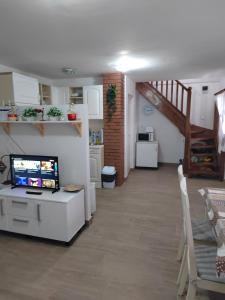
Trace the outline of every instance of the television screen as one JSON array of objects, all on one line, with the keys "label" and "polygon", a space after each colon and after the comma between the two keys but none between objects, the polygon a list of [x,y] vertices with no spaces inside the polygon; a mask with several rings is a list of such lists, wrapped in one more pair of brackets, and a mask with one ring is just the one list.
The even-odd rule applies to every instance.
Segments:
[{"label": "television screen", "polygon": [[13,186],[17,186],[48,189],[57,190],[59,189],[59,182],[58,161],[58,157],[50,156],[42,156],[24,155],[10,154],[11,181]]}]

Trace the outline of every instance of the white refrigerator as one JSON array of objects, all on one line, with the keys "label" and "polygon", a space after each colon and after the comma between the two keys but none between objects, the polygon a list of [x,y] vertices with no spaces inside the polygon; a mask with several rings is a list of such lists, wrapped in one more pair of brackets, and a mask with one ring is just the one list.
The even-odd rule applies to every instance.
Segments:
[{"label": "white refrigerator", "polygon": [[146,167],[157,168],[158,166],[158,142],[156,141],[152,142],[136,142],[136,167]]}]

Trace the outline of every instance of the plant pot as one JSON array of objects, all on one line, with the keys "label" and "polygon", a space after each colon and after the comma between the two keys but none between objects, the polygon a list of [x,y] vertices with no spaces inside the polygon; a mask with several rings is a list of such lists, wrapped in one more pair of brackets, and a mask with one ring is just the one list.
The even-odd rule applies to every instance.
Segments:
[{"label": "plant pot", "polygon": [[76,120],[76,116],[77,118],[76,113],[68,113],[67,116],[69,121],[73,121]]},{"label": "plant pot", "polygon": [[51,121],[60,121],[60,116],[48,116],[48,120]]},{"label": "plant pot", "polygon": [[27,117],[23,116],[23,120],[28,122],[32,122],[36,121],[36,117],[31,116],[33,117]]},{"label": "plant pot", "polygon": [[17,121],[17,114],[8,114],[8,120],[11,121]]}]

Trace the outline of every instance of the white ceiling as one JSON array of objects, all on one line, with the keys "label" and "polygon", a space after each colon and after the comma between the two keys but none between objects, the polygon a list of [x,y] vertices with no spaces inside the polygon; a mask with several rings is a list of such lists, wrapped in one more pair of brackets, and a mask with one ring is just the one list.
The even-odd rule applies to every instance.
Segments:
[{"label": "white ceiling", "polygon": [[0,63],[27,72],[54,79],[65,77],[60,68],[66,66],[74,67],[78,69],[77,77],[94,76],[115,70],[110,64],[119,58],[119,51],[128,50],[130,56],[146,59],[149,63],[149,67],[127,73],[137,81],[156,79],[188,78],[200,76],[205,73],[225,69],[225,36],[224,23],[225,1],[219,0],[106,0],[0,0]]}]

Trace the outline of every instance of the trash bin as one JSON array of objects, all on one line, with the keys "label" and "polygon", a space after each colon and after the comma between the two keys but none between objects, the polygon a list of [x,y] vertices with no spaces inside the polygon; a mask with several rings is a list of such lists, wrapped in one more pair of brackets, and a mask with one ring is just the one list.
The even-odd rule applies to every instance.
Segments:
[{"label": "trash bin", "polygon": [[113,166],[105,166],[102,170],[102,182],[103,188],[113,189],[115,187],[116,171],[115,167]]}]

